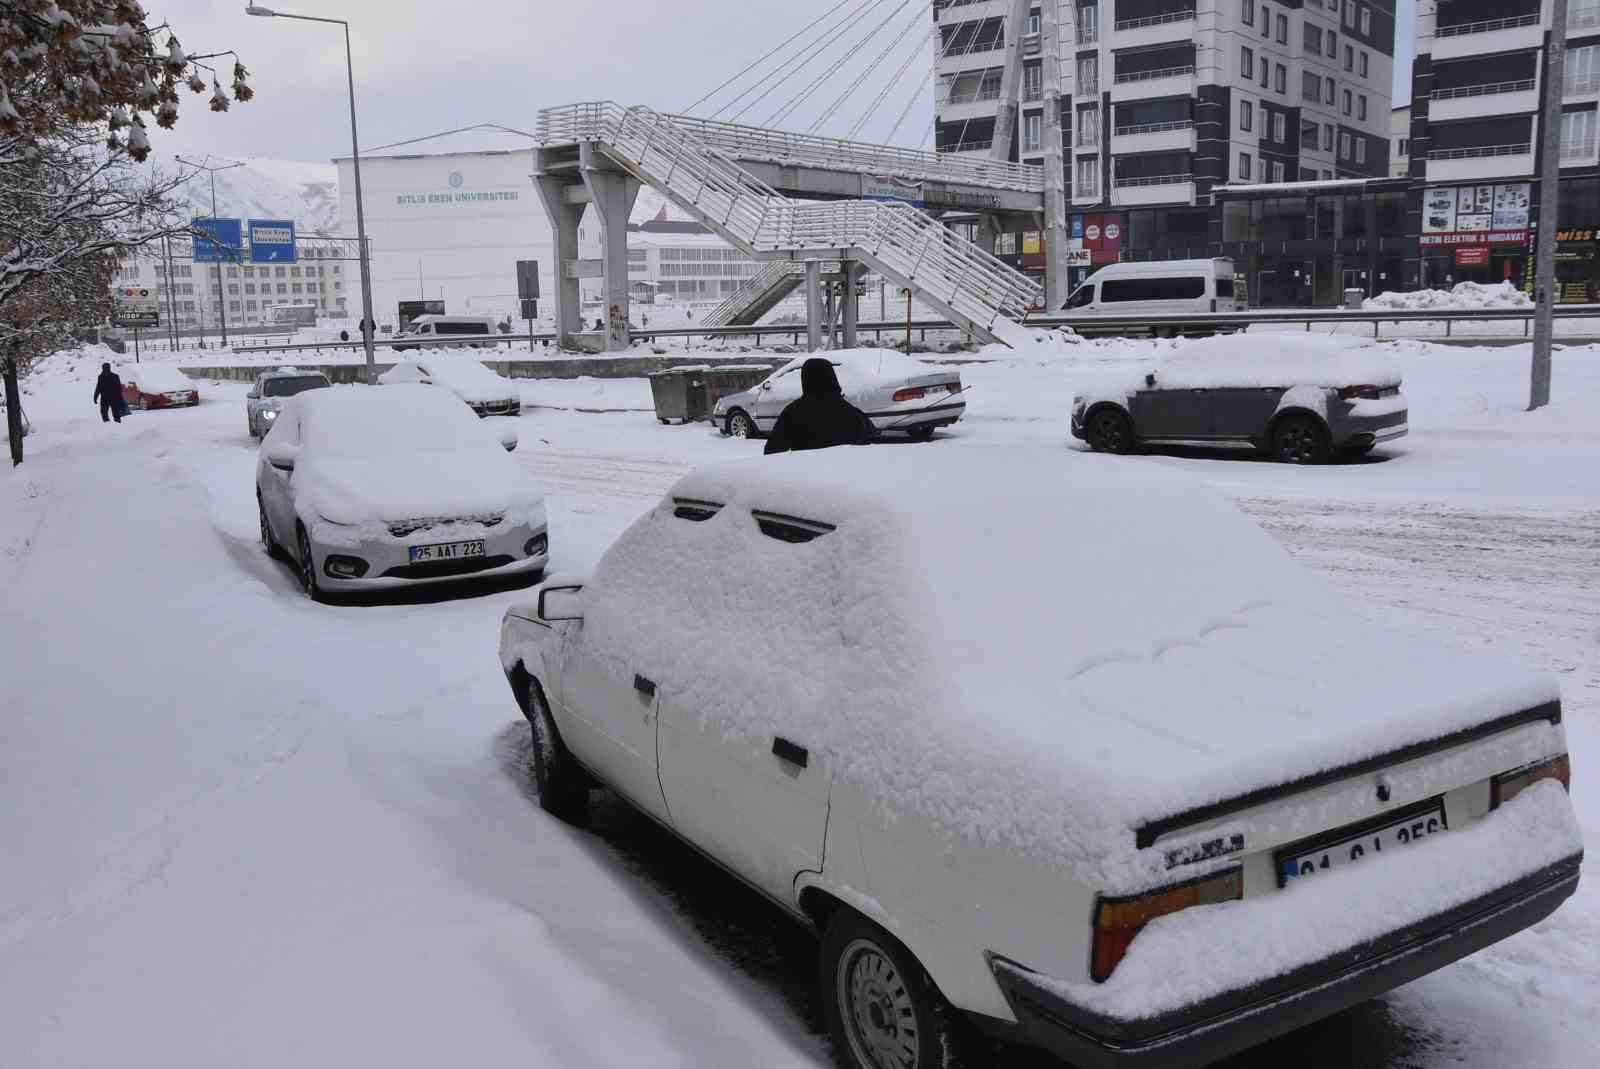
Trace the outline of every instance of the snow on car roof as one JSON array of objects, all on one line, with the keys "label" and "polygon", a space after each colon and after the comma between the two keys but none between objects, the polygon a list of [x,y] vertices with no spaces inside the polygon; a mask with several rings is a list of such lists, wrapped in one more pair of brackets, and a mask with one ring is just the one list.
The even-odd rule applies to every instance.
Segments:
[{"label": "snow on car roof", "polygon": [[[1047,450],[917,449],[878,446],[786,454],[703,469],[687,475],[604,555],[586,595],[587,634],[619,665],[644,674],[727,736],[766,746],[779,734],[819,753],[837,784],[882,811],[907,812],[985,844],[1012,847],[1107,891],[1137,888],[1161,873],[1160,847],[1137,851],[1133,830],[1143,823],[1361,759],[1549,700],[1555,689],[1541,677],[1481,657],[1457,657],[1356,620],[1267,534],[1199,481],[1146,464]],[[768,536],[754,512],[806,521],[835,529],[799,544]],[[708,520],[679,518],[673,499],[722,505]]]},{"label": "snow on car roof", "polygon": [[404,382],[407,368],[421,369],[435,384],[444,386],[469,402],[488,402],[518,396],[518,388],[511,382],[485,366],[475,357],[450,353],[428,353],[396,361],[396,366],[379,378],[381,382]]},{"label": "snow on car roof", "polygon": [[122,368],[123,372],[129,382],[143,392],[154,393],[163,393],[196,389],[195,383],[174,366],[155,363],[144,363]]},{"label": "snow on car roof", "polygon": [[492,441],[479,419],[452,394],[417,384],[399,384],[380,388],[361,386],[336,387],[303,392],[288,400],[297,418],[302,443],[315,450],[352,455],[387,452],[406,453],[450,448],[476,448]]},{"label": "snow on car roof", "polygon": [[892,349],[878,348],[859,348],[831,351],[824,354],[809,353],[798,356],[778,370],[775,375],[800,367],[808,360],[822,355],[835,365],[837,374],[841,381],[867,381],[881,379],[896,379],[925,374],[934,369],[930,365]]},{"label": "snow on car roof", "polygon": [[1237,334],[1182,342],[1154,369],[1158,385],[1179,388],[1295,386],[1342,387],[1352,385],[1398,386],[1402,380],[1398,366],[1379,351],[1354,338],[1292,332]]}]

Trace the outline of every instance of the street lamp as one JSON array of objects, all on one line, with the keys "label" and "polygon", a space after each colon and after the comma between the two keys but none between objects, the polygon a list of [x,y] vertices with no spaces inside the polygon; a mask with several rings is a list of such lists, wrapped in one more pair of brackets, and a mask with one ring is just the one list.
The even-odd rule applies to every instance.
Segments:
[{"label": "street lamp", "polygon": [[247,15],[259,17],[274,17],[341,25],[344,31],[346,50],[356,208],[362,305],[362,322],[360,328],[365,351],[368,384],[376,384],[373,335],[375,326],[372,316],[372,301],[368,247],[365,229],[353,78],[353,62],[351,56],[349,33],[349,23],[345,20],[285,13],[255,4],[248,4],[245,9]]},{"label": "street lamp", "polygon": [[[210,178],[211,218],[215,229],[217,218],[215,179],[215,172],[244,166],[243,162],[231,162],[220,165],[211,165],[209,161],[211,157],[207,155],[205,163],[186,159],[180,155],[174,155],[179,162],[208,173]],[[214,228],[213,233],[213,244],[218,250],[218,258],[215,262],[216,266],[217,290],[219,318],[221,326],[221,346],[225,348],[228,344],[225,307],[226,295],[224,290],[221,266],[221,243],[217,240],[219,236]],[[172,278],[169,274],[168,281],[170,287]]]}]

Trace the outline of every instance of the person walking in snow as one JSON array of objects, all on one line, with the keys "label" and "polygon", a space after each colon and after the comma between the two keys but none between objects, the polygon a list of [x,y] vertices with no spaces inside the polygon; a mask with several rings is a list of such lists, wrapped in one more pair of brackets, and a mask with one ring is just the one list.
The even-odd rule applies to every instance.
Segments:
[{"label": "person walking in snow", "polygon": [[120,377],[115,374],[108,363],[102,363],[102,370],[97,378],[93,399],[99,403],[103,423],[109,421],[109,417],[114,417],[116,422],[120,423],[122,419],[123,387]]},{"label": "person walking in snow", "polygon": [[841,445],[869,443],[876,437],[876,429],[866,415],[844,398],[833,364],[827,358],[808,359],[801,367],[802,396],[785,407],[771,433],[764,449],[765,454],[826,448]]}]

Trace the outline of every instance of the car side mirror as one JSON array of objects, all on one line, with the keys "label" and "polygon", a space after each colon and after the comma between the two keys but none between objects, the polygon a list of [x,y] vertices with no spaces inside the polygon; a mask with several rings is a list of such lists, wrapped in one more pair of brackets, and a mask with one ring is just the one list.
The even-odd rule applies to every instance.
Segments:
[{"label": "car side mirror", "polygon": [[266,459],[273,468],[291,473],[295,467],[299,447],[296,443],[284,442],[272,442],[265,446]]},{"label": "car side mirror", "polygon": [[566,584],[568,585],[545,586],[540,591],[537,604],[537,617],[544,622],[579,621],[583,619],[582,584]]},{"label": "car side mirror", "polygon": [[1147,387],[1154,387],[1156,383],[1156,377],[1154,373],[1148,373],[1145,377],[1145,383]]},{"label": "car side mirror", "polygon": [[772,389],[772,384],[770,380],[764,381],[760,384],[760,388],[764,390],[768,390]]},{"label": "car side mirror", "polygon": [[261,395],[257,391],[253,390],[247,393],[246,398],[252,400],[259,399]]},{"label": "car side mirror", "polygon": [[520,442],[516,427],[511,425],[508,420],[506,424],[498,429],[498,438],[503,448],[508,452],[514,451]]}]

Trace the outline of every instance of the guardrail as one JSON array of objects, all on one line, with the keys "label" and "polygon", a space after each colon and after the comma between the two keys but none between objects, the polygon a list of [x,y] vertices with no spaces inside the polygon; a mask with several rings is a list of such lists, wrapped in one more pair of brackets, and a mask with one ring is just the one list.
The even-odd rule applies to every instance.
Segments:
[{"label": "guardrail", "polygon": [[1510,81],[1506,81],[1432,90],[1430,94],[1431,98],[1438,100],[1464,98],[1520,92],[1534,90],[1536,82],[1533,78]]}]

